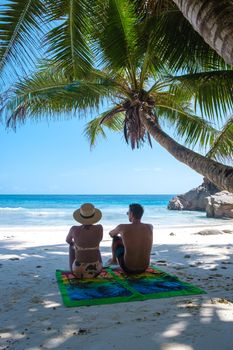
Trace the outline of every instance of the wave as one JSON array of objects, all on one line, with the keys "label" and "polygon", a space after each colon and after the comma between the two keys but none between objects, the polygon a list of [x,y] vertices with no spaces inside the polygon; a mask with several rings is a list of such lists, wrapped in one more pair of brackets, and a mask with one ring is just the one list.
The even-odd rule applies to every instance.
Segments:
[{"label": "wave", "polygon": [[0,207],[0,212],[3,211],[15,211],[13,212],[18,211],[26,210],[26,208],[20,207],[14,207],[16,208],[12,207]]},{"label": "wave", "polygon": [[70,210],[64,210],[48,209],[35,209],[19,207],[14,208],[10,207],[0,207],[0,213],[3,212],[14,212],[12,213],[20,212],[24,212],[25,214],[32,215],[49,215],[47,216],[56,215],[65,215],[68,213],[70,213]]},{"label": "wave", "polygon": [[53,211],[55,210],[49,211],[50,210],[43,211],[39,210],[38,212],[37,210],[33,211],[29,210],[31,211],[27,211],[27,215],[30,216],[35,216],[52,217],[63,217],[68,215],[69,214],[65,211]]}]

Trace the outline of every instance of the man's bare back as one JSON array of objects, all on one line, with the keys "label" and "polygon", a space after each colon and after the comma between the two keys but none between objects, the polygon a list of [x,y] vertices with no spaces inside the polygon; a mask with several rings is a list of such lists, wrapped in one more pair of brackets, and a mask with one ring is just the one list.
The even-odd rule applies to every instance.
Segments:
[{"label": "man's bare back", "polygon": [[[141,223],[140,214],[140,207],[143,214],[143,209],[140,205],[136,204],[132,204],[129,208],[129,212],[128,212],[130,224],[123,224],[119,225],[113,230],[109,233],[112,238],[113,236],[113,255],[112,262],[118,262],[124,271],[128,270],[133,273],[134,271],[138,271],[143,272],[148,266],[150,262],[150,254],[152,246],[153,240],[153,226],[149,224]],[[139,210],[139,214],[137,214],[137,210],[134,214],[135,208]],[[123,248],[120,247],[123,245]]]}]

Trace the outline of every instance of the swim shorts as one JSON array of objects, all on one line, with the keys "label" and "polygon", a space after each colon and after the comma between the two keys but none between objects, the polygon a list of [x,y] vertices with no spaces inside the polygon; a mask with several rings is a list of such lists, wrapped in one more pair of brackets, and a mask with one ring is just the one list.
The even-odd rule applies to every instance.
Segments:
[{"label": "swim shorts", "polygon": [[145,272],[145,270],[132,270],[127,267],[124,260],[124,254],[125,250],[123,242],[121,237],[117,236],[114,236],[113,239],[113,250],[120,266],[126,274],[139,274]]}]

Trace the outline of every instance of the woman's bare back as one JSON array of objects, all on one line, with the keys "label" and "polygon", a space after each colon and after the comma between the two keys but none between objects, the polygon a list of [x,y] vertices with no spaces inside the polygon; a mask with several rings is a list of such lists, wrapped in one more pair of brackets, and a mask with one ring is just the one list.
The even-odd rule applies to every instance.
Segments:
[{"label": "woman's bare back", "polygon": [[81,263],[91,262],[98,261],[102,261],[99,249],[99,244],[102,239],[103,235],[103,229],[102,225],[82,225],[80,226],[72,226],[71,231],[72,235],[75,246],[75,256],[77,261]]}]

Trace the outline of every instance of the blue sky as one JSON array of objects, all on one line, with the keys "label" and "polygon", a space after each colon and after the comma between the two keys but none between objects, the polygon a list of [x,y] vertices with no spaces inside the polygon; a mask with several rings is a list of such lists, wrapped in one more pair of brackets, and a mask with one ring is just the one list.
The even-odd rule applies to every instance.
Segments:
[{"label": "blue sky", "polygon": [[12,131],[6,131],[2,125],[0,129],[0,194],[7,194],[142,194],[169,194],[182,193],[200,184],[202,180],[201,176],[176,160],[160,147],[157,143],[153,142],[153,149],[146,145],[141,149],[132,151],[130,147],[124,142],[122,134],[109,132],[107,141],[100,138],[95,148],[91,150],[87,139],[83,133],[85,121],[77,118],[64,121],[49,122],[27,122],[25,126],[18,127],[16,133]]}]

